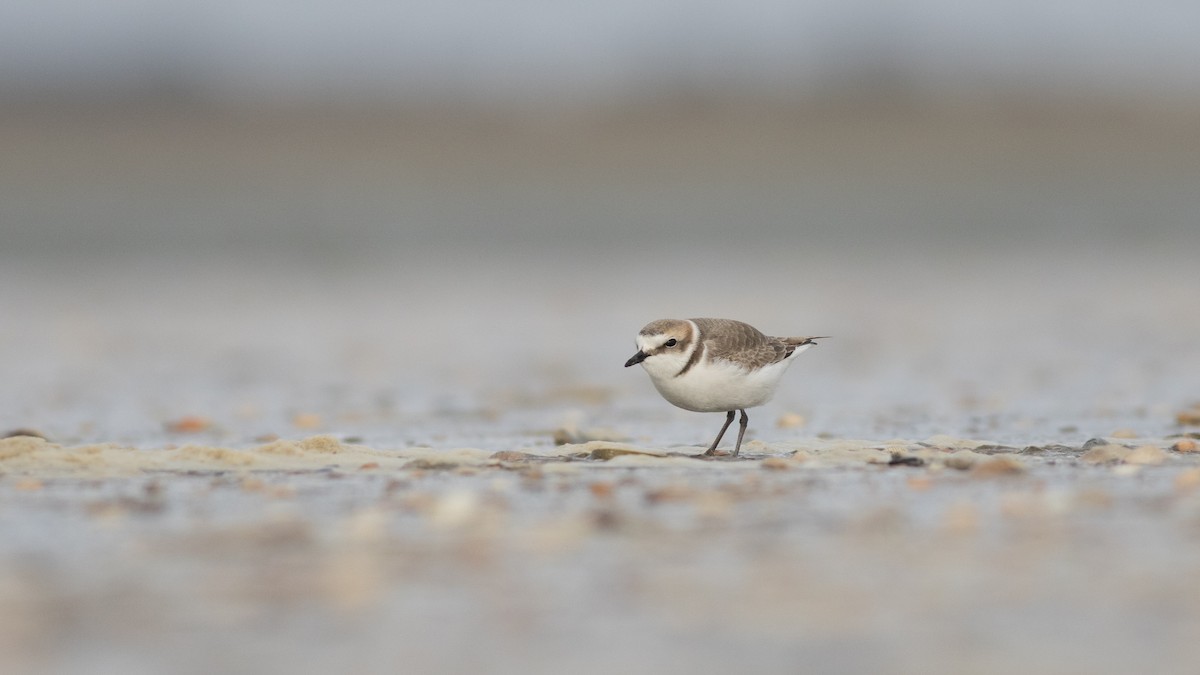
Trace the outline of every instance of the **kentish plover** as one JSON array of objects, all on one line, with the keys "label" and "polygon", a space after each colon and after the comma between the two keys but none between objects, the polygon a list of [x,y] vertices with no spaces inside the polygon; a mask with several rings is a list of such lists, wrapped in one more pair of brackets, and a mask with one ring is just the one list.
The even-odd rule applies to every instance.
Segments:
[{"label": "kentish plover", "polygon": [[734,419],[735,411],[740,411],[740,428],[733,455],[738,456],[749,418],[745,409],[764,404],[773,396],[782,375],[798,355],[823,337],[769,337],[746,323],[727,319],[697,318],[684,320],[666,319],[652,322],[641,329],[636,339],[637,353],[625,363],[626,368],[640,363],[649,375],[655,387],[666,400],[678,407],[694,412],[727,412],[726,421],[705,455],[713,455],[725,432]]}]

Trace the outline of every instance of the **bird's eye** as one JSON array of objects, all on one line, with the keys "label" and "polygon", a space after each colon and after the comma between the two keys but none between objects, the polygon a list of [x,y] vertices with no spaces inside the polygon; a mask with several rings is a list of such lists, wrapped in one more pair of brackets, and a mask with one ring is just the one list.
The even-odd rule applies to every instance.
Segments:
[{"label": "bird's eye", "polygon": [[670,339],[664,343],[666,347],[672,347],[676,346],[677,342],[677,340],[673,338],[671,339]]}]

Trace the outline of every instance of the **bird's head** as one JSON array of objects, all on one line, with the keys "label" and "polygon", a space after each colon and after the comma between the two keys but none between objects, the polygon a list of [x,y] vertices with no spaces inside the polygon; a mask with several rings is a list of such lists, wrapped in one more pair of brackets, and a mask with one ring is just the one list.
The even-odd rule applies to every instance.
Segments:
[{"label": "bird's head", "polygon": [[625,363],[625,368],[641,363],[650,358],[662,355],[680,356],[687,353],[693,339],[694,328],[690,322],[683,320],[665,319],[652,322],[641,329],[636,339],[637,353]]}]

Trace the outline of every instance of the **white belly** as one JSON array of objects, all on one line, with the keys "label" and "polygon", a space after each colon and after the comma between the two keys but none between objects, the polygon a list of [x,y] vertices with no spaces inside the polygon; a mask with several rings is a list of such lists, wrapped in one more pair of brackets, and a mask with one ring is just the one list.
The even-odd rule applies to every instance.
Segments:
[{"label": "white belly", "polygon": [[762,405],[772,397],[781,377],[794,359],[795,354],[788,358],[755,371],[747,371],[731,363],[720,361],[701,361],[682,376],[675,377],[683,365],[671,363],[643,364],[660,394],[671,403],[683,409],[698,412],[721,412]]}]

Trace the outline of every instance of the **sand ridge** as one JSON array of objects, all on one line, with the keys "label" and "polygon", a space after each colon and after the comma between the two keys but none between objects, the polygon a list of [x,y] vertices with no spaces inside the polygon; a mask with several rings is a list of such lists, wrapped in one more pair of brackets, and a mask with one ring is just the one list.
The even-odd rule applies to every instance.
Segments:
[{"label": "sand ridge", "polygon": [[663,448],[605,441],[521,448],[494,452],[473,448],[412,447],[383,449],[345,442],[327,433],[294,440],[280,439],[244,448],[189,444],[147,450],[108,442],[67,446],[36,437],[20,435],[0,440],[0,473],[27,476],[67,476],[90,477],[125,476],[151,472],[178,473],[240,471],[315,472],[329,470],[440,470],[489,467],[506,468],[535,465],[555,471],[568,469],[550,465],[571,463],[584,467],[680,467],[715,470],[802,468],[810,469],[886,465],[977,470],[989,463],[997,469],[1001,459],[1009,471],[1020,471],[1027,464],[1053,458],[1076,459],[1086,464],[1118,464],[1147,465],[1186,461],[1198,453],[1178,452],[1170,439],[1138,439],[1134,442],[1093,442],[1077,448],[1058,446],[1016,448],[982,441],[939,435],[922,441],[890,440],[817,439],[772,443],[754,440],[745,444],[742,458],[703,458],[703,447],[686,446]]}]

